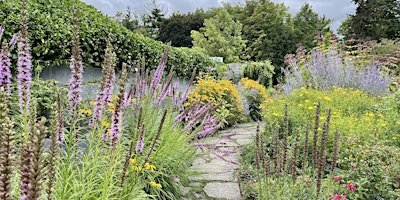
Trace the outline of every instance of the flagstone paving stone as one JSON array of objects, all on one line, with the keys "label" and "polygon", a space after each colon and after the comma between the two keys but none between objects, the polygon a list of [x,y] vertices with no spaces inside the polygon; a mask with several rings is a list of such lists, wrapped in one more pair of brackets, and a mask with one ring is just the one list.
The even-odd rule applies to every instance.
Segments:
[{"label": "flagstone paving stone", "polygon": [[241,196],[239,186],[236,175],[239,168],[240,148],[245,145],[253,141],[255,137],[257,128],[257,123],[245,123],[229,129],[221,131],[216,135],[201,140],[198,142],[207,146],[197,150],[198,158],[193,163],[189,170],[193,174],[189,177],[190,183],[189,187],[184,187],[181,189],[184,196],[183,200],[193,200],[197,199],[206,200],[220,200],[224,199],[235,200],[240,200]]}]

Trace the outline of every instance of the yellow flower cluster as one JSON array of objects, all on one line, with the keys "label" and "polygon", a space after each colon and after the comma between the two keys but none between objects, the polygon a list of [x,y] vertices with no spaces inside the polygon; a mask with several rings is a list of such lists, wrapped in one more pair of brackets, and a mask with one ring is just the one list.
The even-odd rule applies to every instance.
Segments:
[{"label": "yellow flower cluster", "polygon": [[246,77],[241,79],[240,82],[246,90],[247,89],[254,89],[258,91],[258,97],[261,97],[263,101],[264,100],[268,99],[268,97],[267,92],[265,87],[258,82],[253,80],[249,79]]},{"label": "yellow flower cluster", "polygon": [[[215,104],[223,103],[222,104],[217,112],[219,117],[221,121],[227,121],[229,125],[230,123],[234,124],[238,121],[241,115],[242,109],[242,105],[240,101],[240,93],[231,81],[227,80],[216,80],[212,77],[205,76],[198,80],[193,89],[189,91],[188,99],[184,106],[187,107],[193,104],[199,100],[201,100],[201,104],[204,105],[211,101]],[[226,117],[226,119],[221,119],[221,117]]]},{"label": "yellow flower cluster", "polygon": [[154,187],[159,188],[161,189],[162,187],[162,185],[153,181],[152,182],[151,180],[150,185]]},{"label": "yellow flower cluster", "polygon": [[81,109],[81,113],[85,114],[86,115],[91,115],[92,114],[92,110],[87,109],[83,109],[82,111]]}]

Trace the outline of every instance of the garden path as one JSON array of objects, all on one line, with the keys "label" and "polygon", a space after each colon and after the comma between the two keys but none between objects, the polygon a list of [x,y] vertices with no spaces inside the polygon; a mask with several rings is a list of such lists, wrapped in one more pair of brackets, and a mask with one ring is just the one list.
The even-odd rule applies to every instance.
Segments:
[{"label": "garden path", "polygon": [[197,150],[198,157],[193,163],[190,169],[193,175],[189,177],[191,184],[187,187],[183,187],[182,191],[185,197],[184,200],[191,200],[200,199],[204,200],[217,199],[241,200],[241,193],[238,181],[238,175],[240,152],[240,147],[253,141],[256,135],[257,123],[246,123],[244,124],[240,124],[235,127],[220,131],[216,135],[200,140],[199,145],[205,146]]}]

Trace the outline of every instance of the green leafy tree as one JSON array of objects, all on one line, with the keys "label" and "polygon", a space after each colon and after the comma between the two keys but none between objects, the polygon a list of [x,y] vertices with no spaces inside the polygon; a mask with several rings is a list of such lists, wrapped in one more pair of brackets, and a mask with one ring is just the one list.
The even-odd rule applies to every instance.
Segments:
[{"label": "green leafy tree", "polygon": [[327,26],[331,23],[331,19],[326,19],[324,15],[322,17],[315,13],[309,3],[305,3],[301,8],[299,12],[297,13],[293,19],[294,31],[295,32],[294,37],[296,43],[301,43],[306,49],[310,49],[315,46],[314,41],[313,43],[314,37],[314,33],[319,32],[324,34],[330,31],[330,28]]},{"label": "green leafy tree", "polygon": [[192,13],[190,12],[186,14],[177,13],[173,13],[170,17],[162,21],[160,28],[160,40],[164,42],[171,42],[172,46],[179,47],[192,47],[193,45],[192,43],[191,30],[199,31],[201,27],[203,27],[204,20],[209,17],[210,14],[206,13],[203,9],[199,9]]},{"label": "green leafy tree", "polygon": [[241,34],[242,28],[242,24],[233,20],[232,16],[231,16],[224,8],[216,9],[216,15],[213,17],[204,21],[204,27],[200,28],[200,31],[191,31],[191,36],[193,39],[193,44],[194,48],[204,52],[211,56],[218,56],[224,58],[224,62],[228,63],[233,62],[238,62],[246,46],[245,42],[242,38]]},{"label": "green leafy tree", "polygon": [[249,1],[245,8],[245,11],[252,14],[244,20],[244,28],[243,34],[248,43],[247,53],[251,58],[251,59],[256,61],[271,60],[273,65],[277,67],[276,69],[279,70],[279,66],[283,66],[283,59],[285,55],[295,50],[295,42],[293,38],[294,29],[292,19],[289,13],[287,12],[288,8],[283,4],[276,4],[270,1]]},{"label": "green leafy tree", "polygon": [[357,38],[367,40],[378,40],[382,38],[395,39],[400,37],[400,0],[352,0],[357,6],[355,15],[351,15],[351,22],[349,28],[348,33],[354,33]]}]

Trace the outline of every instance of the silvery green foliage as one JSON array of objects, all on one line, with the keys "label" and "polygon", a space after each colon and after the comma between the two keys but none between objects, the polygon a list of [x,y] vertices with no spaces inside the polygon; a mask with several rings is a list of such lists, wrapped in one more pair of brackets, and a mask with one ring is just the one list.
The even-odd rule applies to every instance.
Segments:
[{"label": "silvery green foliage", "polygon": [[[284,69],[285,79],[286,77],[286,83],[283,87],[284,93],[290,93],[295,89],[310,84],[314,87],[319,89],[328,90],[334,86],[344,88],[352,88],[372,95],[385,96],[393,78],[389,75],[383,75],[381,72],[381,66],[369,65],[361,69],[357,69],[350,61],[346,61],[334,51],[332,51],[325,53],[317,50],[313,50],[310,55],[310,59],[304,64],[304,70],[302,70],[296,65],[292,65],[290,69]],[[307,73],[307,77],[303,76]]]}]

